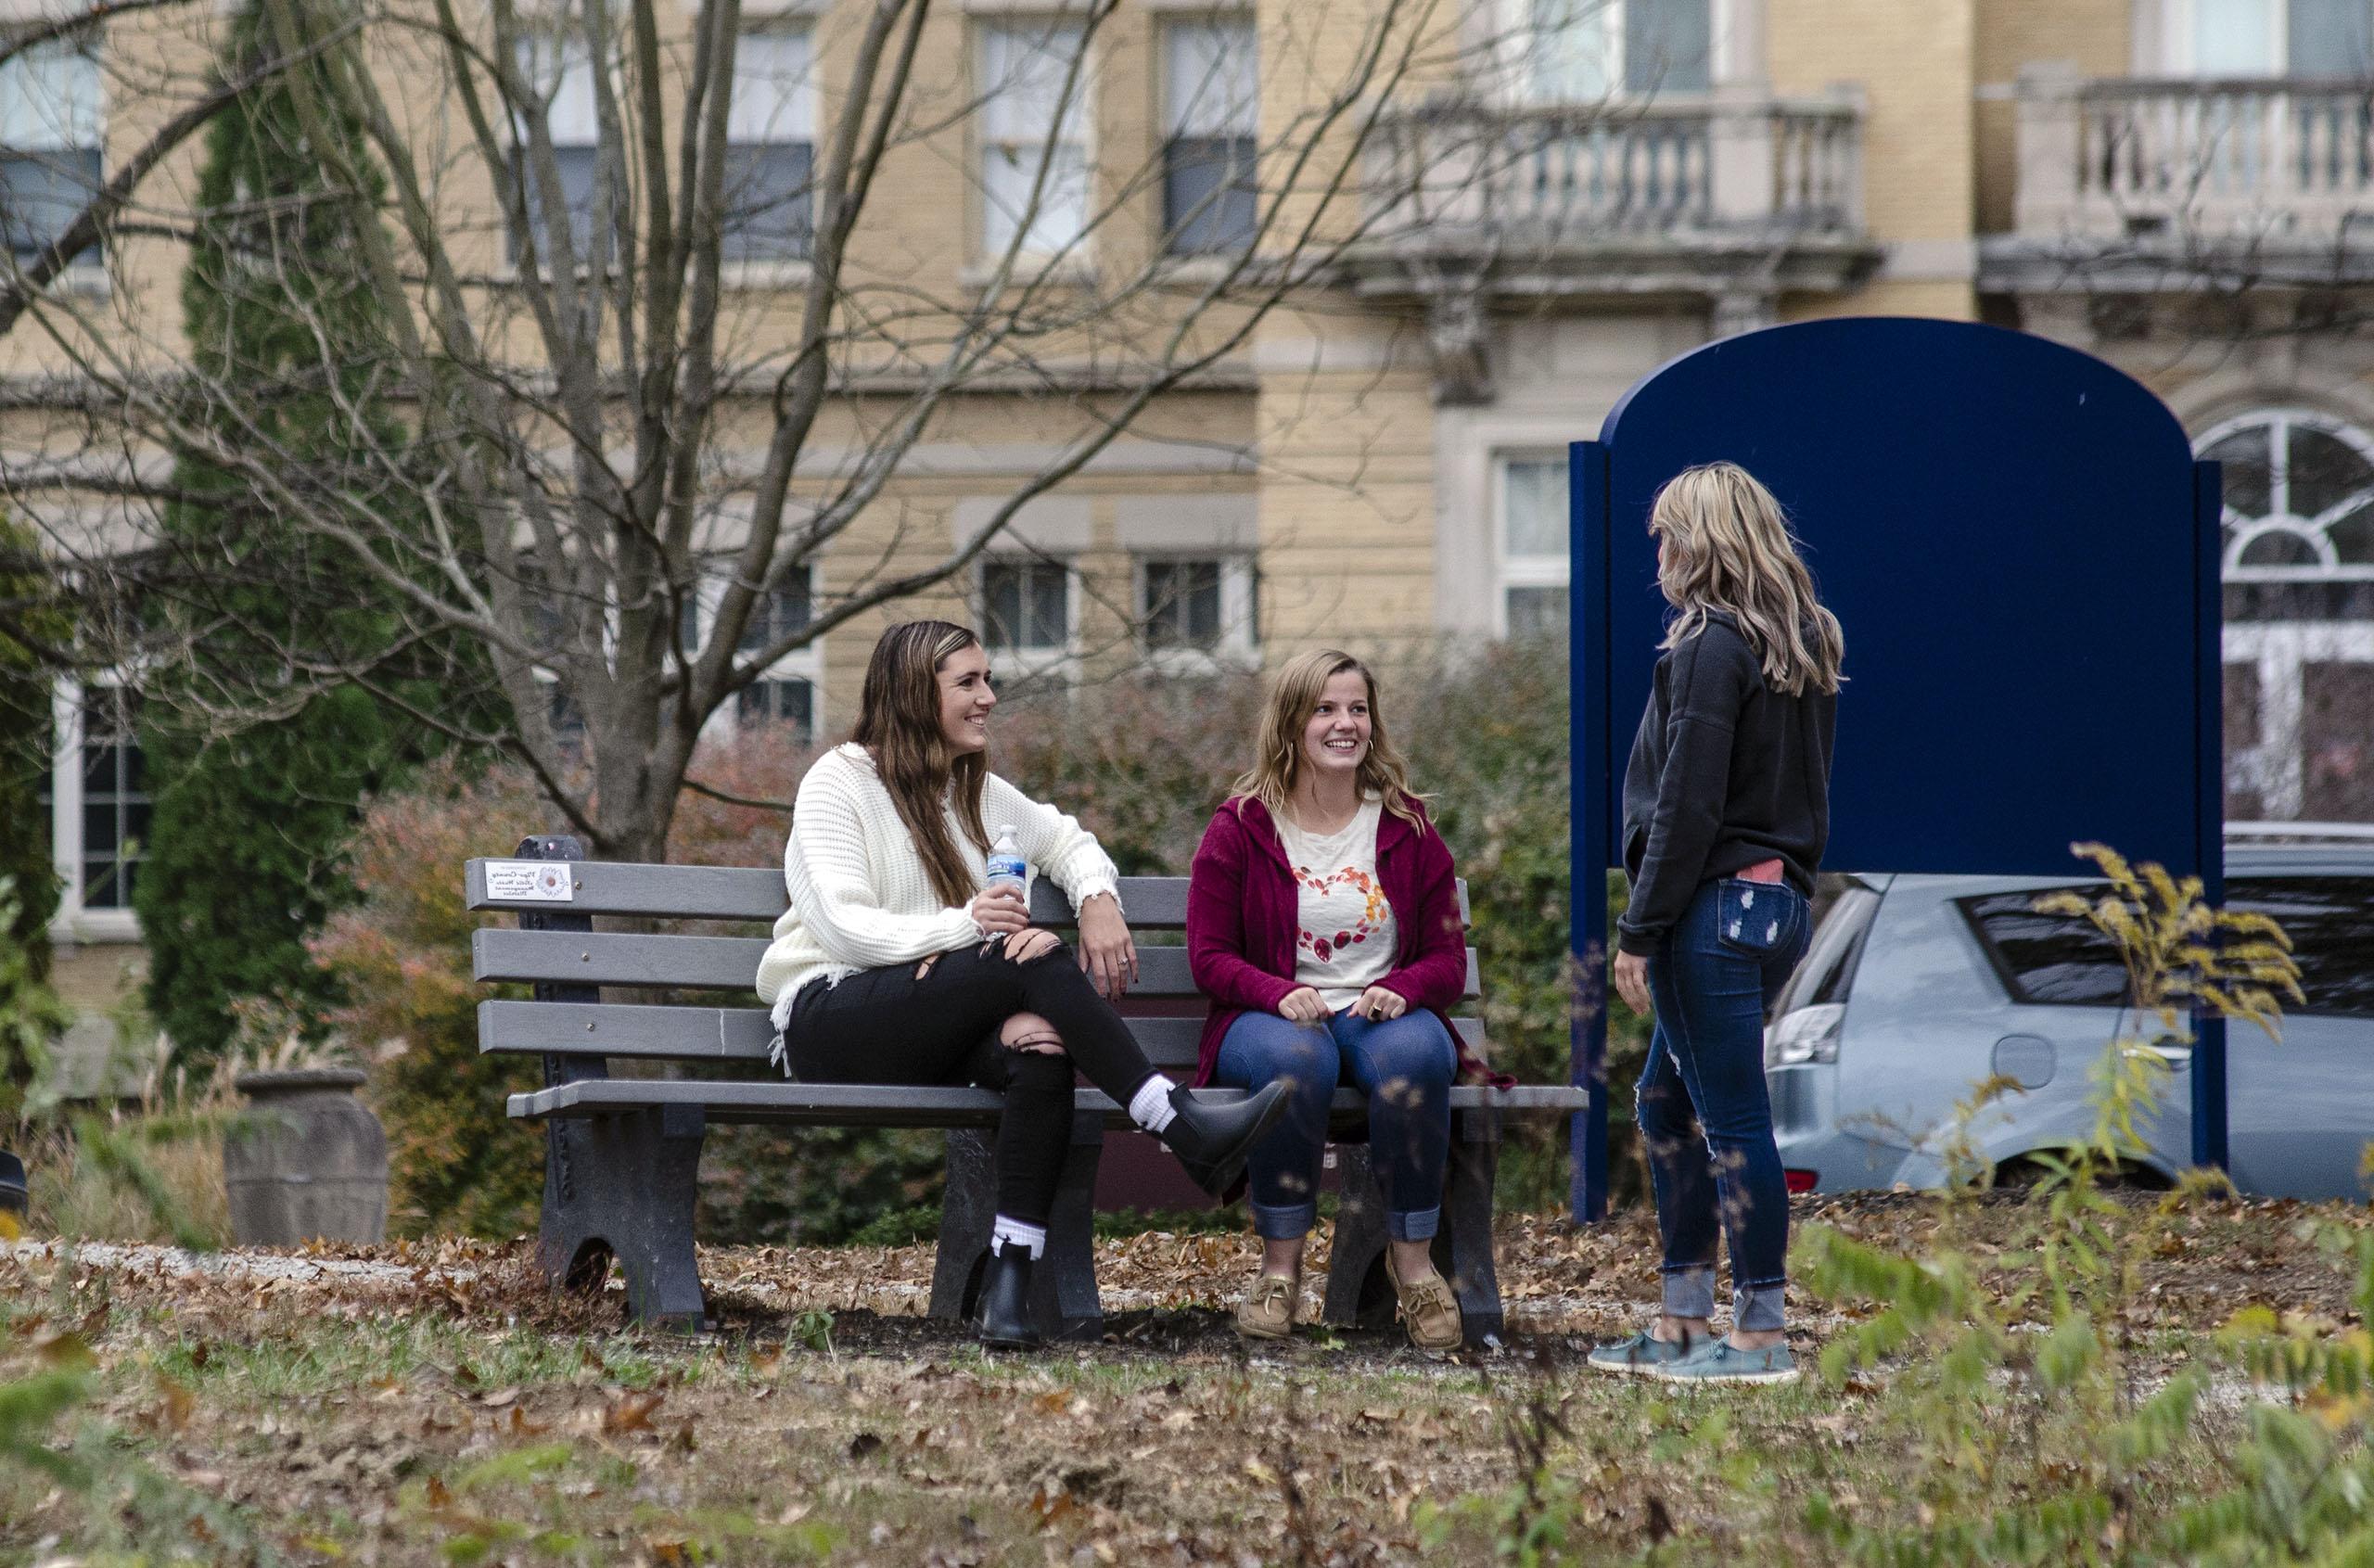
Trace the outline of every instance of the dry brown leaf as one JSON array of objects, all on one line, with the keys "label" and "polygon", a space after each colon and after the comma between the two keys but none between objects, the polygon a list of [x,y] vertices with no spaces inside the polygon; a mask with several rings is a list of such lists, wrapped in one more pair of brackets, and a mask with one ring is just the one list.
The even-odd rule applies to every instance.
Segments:
[{"label": "dry brown leaf", "polygon": [[191,1390],[172,1379],[161,1376],[157,1380],[161,1401],[156,1414],[157,1422],[162,1430],[178,1433],[186,1427],[195,1411],[197,1399]]},{"label": "dry brown leaf", "polygon": [[606,1435],[652,1430],[652,1413],[664,1402],[665,1395],[657,1391],[631,1392],[604,1407],[601,1418],[601,1430]]}]

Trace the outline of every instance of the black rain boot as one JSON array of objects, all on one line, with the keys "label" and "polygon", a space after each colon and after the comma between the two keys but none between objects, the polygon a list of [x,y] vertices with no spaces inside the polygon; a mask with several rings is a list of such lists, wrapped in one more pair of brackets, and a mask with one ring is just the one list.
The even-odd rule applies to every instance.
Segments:
[{"label": "black rain boot", "polygon": [[1009,1241],[990,1251],[978,1296],[976,1326],[979,1341],[989,1348],[1027,1350],[1039,1348],[1041,1343],[1030,1308],[1032,1258],[1026,1245]]},{"label": "black rain boot", "polygon": [[1206,1104],[1195,1100],[1185,1086],[1174,1088],[1168,1097],[1175,1117],[1160,1136],[1193,1180],[1214,1198],[1223,1197],[1243,1172],[1250,1148],[1287,1112],[1287,1085],[1274,1081],[1233,1104]]}]

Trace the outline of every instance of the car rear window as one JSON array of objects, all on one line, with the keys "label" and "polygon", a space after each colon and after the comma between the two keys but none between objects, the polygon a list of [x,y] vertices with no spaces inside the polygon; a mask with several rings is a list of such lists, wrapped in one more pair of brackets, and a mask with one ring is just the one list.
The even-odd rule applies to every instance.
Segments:
[{"label": "car rear window", "polygon": [[[2293,942],[2305,1001],[2287,1009],[2293,1013],[2374,1016],[2374,877],[2298,876],[2234,879],[2227,885],[2227,906],[2266,913],[2280,923]],[[2040,890],[1964,898],[1959,906],[2013,1001],[2025,1004],[2116,1006],[2125,999],[2126,976],[2115,943],[2082,918],[2037,913],[2033,907]],[[2102,884],[2068,888],[2093,899],[2106,891]]]},{"label": "car rear window", "polygon": [[2107,886],[2099,884],[2057,890],[2034,890],[1964,898],[1957,901],[2010,995],[2020,1004],[2119,1006],[2127,991],[2126,974],[2115,943],[2083,918],[2038,913],[2033,905],[2049,891],[2074,891],[2093,899],[2101,896]]},{"label": "car rear window", "polygon": [[2305,1001],[2289,1008],[2294,1013],[2374,1016],[2374,876],[2300,876],[2280,878],[2238,878],[2228,883],[2228,905],[2268,914],[2279,923],[2292,940]]},{"label": "car rear window", "polygon": [[1860,882],[1850,882],[1824,916],[1810,943],[1806,956],[1775,1004],[1776,1016],[1803,1007],[1845,1001],[1873,919],[1881,903],[1881,894]]}]

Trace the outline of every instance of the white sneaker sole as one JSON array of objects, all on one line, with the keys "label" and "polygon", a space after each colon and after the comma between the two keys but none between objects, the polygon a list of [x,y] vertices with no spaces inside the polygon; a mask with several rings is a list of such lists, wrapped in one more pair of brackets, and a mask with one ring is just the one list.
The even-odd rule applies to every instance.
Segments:
[{"label": "white sneaker sole", "polygon": [[1660,1376],[1665,1369],[1660,1364],[1645,1363],[1623,1363],[1587,1360],[1587,1365],[1593,1370],[1626,1376]]},{"label": "white sneaker sole", "polygon": [[1751,1373],[1733,1373],[1716,1376],[1680,1374],[1668,1368],[1645,1369],[1653,1376],[1671,1383],[1702,1386],[1740,1385],[1772,1385],[1793,1383],[1801,1380],[1802,1372],[1799,1369]]}]

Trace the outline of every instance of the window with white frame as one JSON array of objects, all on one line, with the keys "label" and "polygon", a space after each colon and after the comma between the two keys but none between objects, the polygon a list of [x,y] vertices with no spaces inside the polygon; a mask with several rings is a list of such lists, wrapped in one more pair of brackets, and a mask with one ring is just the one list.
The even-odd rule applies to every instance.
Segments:
[{"label": "window with white frame", "polygon": [[1711,75],[1714,0],[1514,0],[1524,95],[1529,101],[1589,104],[1619,93],[1635,95],[1706,90]]},{"label": "window with white frame", "polygon": [[[813,642],[777,658],[734,696],[733,723],[745,730],[786,726],[800,746],[812,743],[817,724],[817,695],[822,683],[822,644]],[[813,616],[814,569],[804,564],[754,604],[736,644],[737,662],[748,662],[810,625]],[[721,561],[681,608],[680,632],[687,657],[696,657],[712,631],[733,563]]]},{"label": "window with white frame", "polygon": [[744,34],[737,43],[733,100],[729,111],[723,185],[725,209],[721,255],[727,261],[776,261],[806,259],[811,246],[815,106],[810,32],[806,27],[786,25]]},{"label": "window with white frame", "polygon": [[[0,232],[19,266],[30,264],[62,236],[102,185],[103,103],[96,39],[85,34],[55,40],[22,51],[0,65]],[[74,257],[75,265],[96,264],[97,255],[95,249]]]},{"label": "window with white frame", "polygon": [[1254,19],[1249,16],[1173,23],[1163,30],[1163,91],[1167,134],[1164,150],[1165,246],[1174,255],[1230,252],[1250,248],[1257,224],[1258,44]]},{"label": "window with white frame", "polygon": [[2308,78],[2362,78],[2374,71],[2374,5],[2368,0],[2158,0],[2159,68],[2173,74],[2209,79],[2290,76]]},{"label": "window with white frame", "polygon": [[2228,816],[2374,822],[2374,436],[2343,420],[2303,407],[2254,410],[2214,425],[2197,440],[2196,452],[2225,465],[2223,594]]},{"label": "window with white frame", "polygon": [[[529,32],[518,40],[517,65],[520,78],[544,107],[560,197],[568,218],[568,240],[578,267],[598,269],[606,265],[613,227],[610,184],[602,172],[594,65],[585,38],[573,32]],[[544,204],[523,119],[514,118],[516,176],[525,198],[529,232],[544,272],[552,269],[553,258]],[[509,235],[510,257],[516,265],[522,256],[519,234]]]},{"label": "window with white frame", "polygon": [[1563,455],[1510,454],[1496,462],[1495,507],[1500,583],[1498,615],[1500,634],[1514,638],[1564,636],[1567,628],[1570,569],[1567,462]]},{"label": "window with white frame", "polygon": [[56,763],[40,793],[51,819],[54,859],[63,884],[55,926],[70,938],[129,937],[136,933],[132,909],[138,872],[149,836],[151,807],[143,755],[135,729],[136,701],[130,690],[112,684],[59,687],[55,703]]},{"label": "window with white frame", "polygon": [[978,121],[982,253],[996,258],[1013,247],[1027,256],[1068,254],[1085,237],[1089,218],[1089,152],[1084,28],[1075,22],[1025,19],[981,23],[976,36],[976,87],[981,105]]},{"label": "window with white frame", "polygon": [[981,625],[984,643],[992,657],[1035,665],[1071,655],[1074,642],[1074,589],[1071,567],[1064,561],[1034,555],[989,556],[981,567]]},{"label": "window with white frame", "polygon": [[1137,613],[1143,650],[1157,662],[1186,656],[1198,663],[1248,657],[1257,645],[1253,565],[1249,557],[1239,553],[1193,555],[1147,555],[1138,560],[1136,575]]}]

